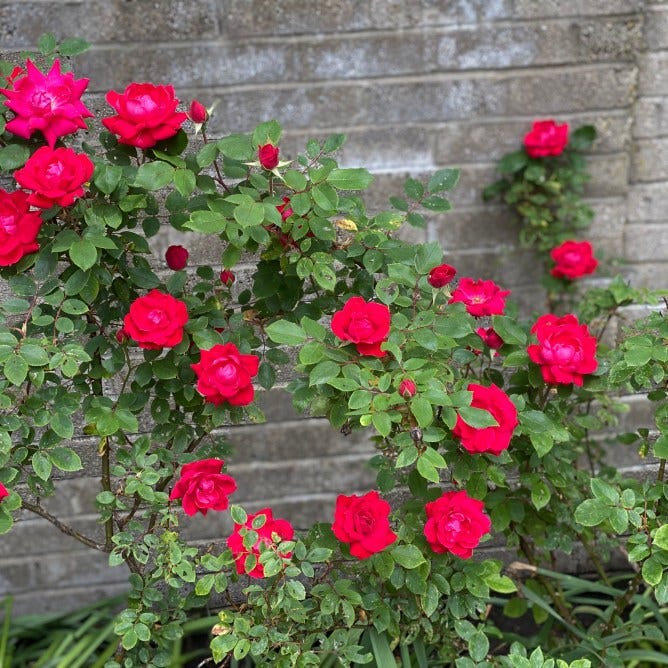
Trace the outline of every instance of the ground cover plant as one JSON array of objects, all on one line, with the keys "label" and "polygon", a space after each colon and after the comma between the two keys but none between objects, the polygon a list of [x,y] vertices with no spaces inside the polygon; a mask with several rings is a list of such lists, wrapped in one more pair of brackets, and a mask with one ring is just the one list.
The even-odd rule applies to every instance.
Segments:
[{"label": "ground cover plant", "polygon": [[[136,83],[106,94],[107,114],[96,120],[85,104],[86,79],[69,70],[69,58],[85,46],[80,40],[57,41],[46,35],[37,54],[17,67],[4,63],[0,169],[10,185],[0,192],[0,272],[11,294],[0,305],[0,531],[8,532],[19,508],[45,518],[70,537],[130,569],[128,604],[113,623],[119,644],[105,666],[167,666],[190,611],[214,600],[224,603],[210,646],[215,662],[250,660],[263,666],[378,664],[480,666],[619,666],[656,659],[666,648],[666,629],[658,622],[668,601],[668,531],[665,527],[666,388],[668,326],[661,310],[638,322],[612,346],[604,335],[622,307],[654,298],[616,277],[606,286],[584,292],[574,305],[553,295],[550,311],[522,320],[508,291],[487,277],[461,276],[436,243],[409,244],[397,232],[450,209],[446,193],[457,184],[457,169],[440,169],[424,184],[410,177],[387,211],[368,213],[362,196],[373,180],[366,168],[339,168],[335,156],[345,139],[341,134],[310,142],[294,160],[283,159],[280,123],[271,120],[248,132],[212,139],[205,131],[210,111],[197,101],[181,104],[170,84]],[[218,430],[223,425],[262,420],[256,392],[273,387],[280,367],[296,365],[298,377],[287,386],[299,411],[326,416],[334,429],[368,431],[376,449],[377,488],[362,494],[340,494],[331,507],[331,520],[302,533],[268,507],[251,512],[233,502],[238,483],[225,470],[232,444]],[[590,243],[574,236],[586,218],[579,188],[586,172],[583,154],[595,133],[540,120],[525,138],[523,149],[500,164],[505,181],[494,190],[525,202],[520,215],[539,205],[552,215],[526,238],[554,261],[552,277],[568,288],[597,268]],[[102,469],[96,503],[103,536],[87,535],[51,514],[41,500],[58,492],[57,473],[81,470],[81,446],[95,449]],[[616,396],[627,391],[648,392],[656,422],[620,437],[661,461],[654,478],[626,479],[605,464],[606,440],[624,406]],[[222,240],[221,264],[190,269],[188,248],[173,245],[165,257],[168,273],[158,272],[147,259],[161,224]],[[593,622],[582,617],[582,589],[552,573],[557,558],[584,549],[600,579],[597,593],[606,600]],[[179,532],[195,514],[230,513],[234,532],[206,550],[188,543]],[[489,616],[494,602],[511,618],[529,611],[538,623],[550,623],[556,632],[515,643]],[[622,549],[635,571],[621,590],[606,569],[609,554]],[[491,538],[516,551],[521,568],[506,569],[483,551]],[[249,252],[258,258],[249,288],[236,290],[235,267]]]}]

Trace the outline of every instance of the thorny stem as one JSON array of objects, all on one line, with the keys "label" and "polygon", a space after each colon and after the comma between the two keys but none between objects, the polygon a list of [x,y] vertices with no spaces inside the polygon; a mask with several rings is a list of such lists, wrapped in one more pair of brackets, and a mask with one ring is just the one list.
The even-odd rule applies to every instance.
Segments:
[{"label": "thorny stem", "polygon": [[[108,437],[103,437],[100,441],[99,452],[101,459],[101,466],[102,468],[100,481],[103,490],[111,492],[110,457],[110,451]],[[106,551],[111,551],[113,544],[112,539],[114,531],[113,524],[113,516],[110,516],[105,522],[105,545]]]},{"label": "thorny stem", "polygon": [[[228,194],[232,192],[223,180],[217,160],[214,160],[213,164],[217,175],[217,180],[219,184],[223,187]],[[202,132],[202,137],[205,144],[209,141],[203,129]]]}]

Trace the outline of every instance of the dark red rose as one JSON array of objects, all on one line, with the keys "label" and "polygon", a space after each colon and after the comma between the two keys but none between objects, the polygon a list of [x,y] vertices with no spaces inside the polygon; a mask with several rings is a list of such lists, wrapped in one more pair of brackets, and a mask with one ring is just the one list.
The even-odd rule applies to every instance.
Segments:
[{"label": "dark red rose", "polygon": [[207,402],[217,405],[225,403],[236,406],[249,405],[254,399],[254,389],[252,383],[252,377],[258,373],[259,365],[259,358],[254,355],[241,354],[234,343],[230,343],[214,345],[210,350],[200,350],[200,362],[191,365],[197,376],[197,389]]},{"label": "dark red rose", "polygon": [[0,501],[9,496],[10,493],[2,483],[0,483]]},{"label": "dark red rose", "polygon": [[529,345],[527,349],[530,359],[540,365],[543,378],[547,384],[566,384],[573,383],[579,386],[583,385],[583,376],[594,372],[597,368],[596,352],[597,342],[595,337],[590,334],[586,324],[580,324],[576,316],[570,313],[560,318],[550,313],[539,317],[531,331],[538,338],[538,343]]},{"label": "dark red rose", "polygon": [[123,344],[127,343],[130,339],[129,335],[127,333],[123,327],[116,332],[115,338],[119,344]]},{"label": "dark red rose", "polygon": [[399,394],[405,398],[410,398],[416,395],[417,390],[415,382],[412,379],[406,378],[400,382],[399,389]]},{"label": "dark red rose", "polygon": [[491,530],[491,520],[484,512],[483,502],[472,498],[464,491],[451,491],[445,493],[435,501],[427,503],[425,507],[427,519],[424,528],[424,534],[432,550],[437,553],[444,553],[449,552],[465,559],[472,557],[473,549],[479,544],[481,537]]},{"label": "dark red rose", "polygon": [[505,297],[510,294],[510,290],[503,290],[491,280],[475,280],[471,278],[462,278],[453,293],[449,303],[461,302],[465,304],[467,312],[476,317],[480,317],[488,315],[502,315],[505,308]]},{"label": "dark red rose", "polygon": [[170,245],[165,254],[165,259],[169,268],[176,271],[184,269],[187,264],[189,256],[188,250],[184,247],[180,245]]},{"label": "dark red rose", "polygon": [[450,283],[454,278],[457,272],[455,268],[447,264],[441,264],[431,269],[428,276],[428,283],[435,288],[440,288]]},{"label": "dark red rose", "polygon": [[185,464],[182,468],[180,476],[170,495],[170,500],[181,499],[184,512],[189,516],[193,516],[198,512],[206,515],[208,510],[222,511],[228,508],[229,502],[228,498],[237,488],[236,483],[232,477],[222,473],[224,460],[212,458]]},{"label": "dark red rose", "polygon": [[498,349],[504,345],[504,341],[503,340],[494,329],[493,327],[485,328],[480,328],[476,329],[476,333],[481,337],[486,346],[494,350]]},{"label": "dark red rose", "polygon": [[569,127],[567,123],[559,125],[552,119],[548,120],[535,121],[530,132],[525,135],[524,144],[526,152],[530,157],[535,158],[560,155],[565,148],[568,142],[568,133]]},{"label": "dark red rose", "polygon": [[187,116],[185,113],[176,111],[179,101],[176,97],[172,86],[162,86],[149,83],[130,83],[122,94],[112,90],[107,93],[106,99],[110,106],[116,111],[117,115],[101,119],[104,126],[111,132],[117,135],[119,143],[130,145],[145,149],[152,147],[160,141],[173,137],[177,133]]},{"label": "dark red rose", "polygon": [[[263,551],[267,549],[274,550],[282,560],[290,560],[292,552],[282,552],[278,551],[279,544],[284,541],[291,541],[294,536],[294,529],[288,521],[283,519],[274,519],[271,508],[265,508],[253,514],[249,514],[244,524],[235,524],[233,532],[227,540],[227,545],[235,559],[237,574],[246,574],[246,560],[251,555],[256,557],[257,561],[255,565],[246,575],[255,578],[264,578],[264,566],[259,562],[259,558]],[[250,548],[244,546],[243,537],[247,531],[255,531],[258,536],[256,543]],[[261,515],[266,518],[264,524],[258,528],[253,528],[253,520]]]},{"label": "dark red rose", "polygon": [[84,154],[78,154],[69,148],[61,148],[53,149],[45,146],[38,149],[28,160],[22,168],[14,172],[15,179],[25,189],[33,191],[28,198],[28,203],[35,207],[47,209],[55,205],[66,207],[72,205],[76,199],[83,196],[84,192],[83,186],[91,179],[94,169],[92,161]]},{"label": "dark red rose", "polygon": [[9,266],[15,264],[23,257],[38,250],[39,246],[36,239],[43,221],[39,213],[30,210],[27,193],[18,190],[10,193],[0,189],[0,266]]},{"label": "dark red rose", "polygon": [[207,110],[202,103],[197,100],[192,100],[189,110],[188,114],[188,118],[194,123],[198,124],[202,124],[206,122],[209,118],[209,114]]},{"label": "dark red rose", "polygon": [[340,339],[353,342],[360,354],[378,357],[383,357],[387,353],[380,349],[380,344],[386,340],[390,330],[391,316],[389,308],[385,305],[373,302],[367,302],[361,297],[351,297],[340,311],[333,314],[331,325],[332,332]]},{"label": "dark red rose", "polygon": [[226,269],[221,272],[219,277],[221,282],[225,285],[229,287],[234,283],[236,279],[235,275],[231,270]]},{"label": "dark red rose", "polygon": [[279,205],[276,207],[280,214],[283,221],[287,220],[291,216],[292,216],[294,212],[290,207],[290,198],[286,196],[287,197],[283,197],[283,204]]},{"label": "dark red rose", "polygon": [[489,453],[497,456],[508,448],[514,429],[518,425],[517,410],[504,391],[495,385],[486,386],[470,383],[467,388],[473,395],[471,403],[471,407],[487,410],[497,422],[498,426],[482,428],[475,428],[469,425],[458,415],[456,424],[452,433],[460,440],[463,447],[470,453]]},{"label": "dark red rose", "polygon": [[124,328],[125,334],[132,338],[142,349],[160,349],[164,347],[174,347],[182,341],[183,335],[183,329],[188,320],[187,308],[185,303],[168,294],[153,289],[145,296],[137,298],[130,306],[129,312],[124,319]]},{"label": "dark red rose", "polygon": [[279,159],[279,148],[269,143],[258,148],[258,158],[262,167],[267,170],[272,170],[278,165]]},{"label": "dark red rose", "polygon": [[360,559],[365,559],[394,543],[397,537],[390,527],[389,521],[390,505],[379,496],[378,492],[372,491],[361,496],[353,495],[348,496],[342,495],[337,496],[332,530],[335,536],[341,541],[350,545],[350,551],[352,555]]},{"label": "dark red rose", "polygon": [[590,242],[586,241],[579,242],[572,240],[567,240],[550,252],[550,256],[554,260],[555,265],[551,270],[551,275],[560,278],[566,278],[572,280],[579,277],[593,273],[598,265],[598,261],[593,255],[593,251]]}]

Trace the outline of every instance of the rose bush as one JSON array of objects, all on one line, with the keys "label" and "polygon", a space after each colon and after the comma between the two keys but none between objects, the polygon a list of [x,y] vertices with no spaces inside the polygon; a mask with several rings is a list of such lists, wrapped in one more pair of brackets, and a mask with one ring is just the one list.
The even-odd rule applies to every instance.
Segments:
[{"label": "rose bush", "polygon": [[[367,212],[361,194],[373,180],[367,169],[338,167],[335,156],[345,137],[311,140],[295,159],[279,161],[281,126],[271,120],[248,132],[210,139],[205,128],[210,112],[190,105],[190,127],[171,86],[137,82],[106,97],[116,114],[103,119],[99,138],[72,149],[60,115],[40,117],[60,135],[52,147],[43,126],[25,138],[22,110],[13,101],[61,76],[72,123],[87,118],[75,99],[82,84],[54,59],[79,47],[45,42],[41,61],[17,70],[7,64],[0,166],[19,192],[2,197],[0,269],[10,295],[0,306],[0,532],[9,531],[18,508],[52,522],[60,531],[130,570],[128,604],[114,622],[120,645],[107,667],[168,666],[189,610],[206,604],[223,606],[210,648],[216,661],[251,659],[261,666],[308,666],[331,660],[347,666],[398,653],[407,665],[414,647],[417,665],[432,661],[459,668],[525,665],[516,646],[507,656],[506,633],[495,626],[489,606],[502,606],[508,617],[530,611],[538,622],[559,624],[564,633],[540,638],[548,654],[615,667],[637,656],[623,646],[631,638],[665,644],[661,624],[648,631],[634,612],[632,629],[625,619],[642,586],[663,607],[668,601],[668,536],[665,530],[666,382],[668,372],[666,321],[658,315],[613,350],[598,342],[619,308],[645,296],[618,279],[583,296],[572,313],[523,320],[505,290],[489,279],[456,278],[437,243],[409,244],[396,235],[402,224],[424,226],[426,217],[449,210],[446,194],[457,182],[458,170],[440,169],[424,184],[411,178],[386,212]],[[328,520],[301,532],[269,507],[251,513],[228,500],[238,484],[222,470],[236,433],[220,427],[262,420],[256,393],[272,388],[284,367],[293,373],[287,387],[297,410],[323,416],[340,432],[368,431],[378,490],[321,501]],[[569,600],[544,568],[583,548],[604,579],[606,549],[622,542],[638,572],[590,633],[578,615],[579,598]],[[613,428],[619,406],[609,389],[651,390],[656,429],[622,435],[663,460],[656,480],[628,481],[604,465],[600,435]],[[53,514],[42,501],[56,493],[58,472],[77,472],[92,439],[100,467],[96,506],[103,531],[90,535]],[[221,244],[220,263],[202,267],[182,252],[159,271],[146,259],[162,224]],[[546,209],[555,211],[562,191],[543,182],[564,174],[536,161],[567,161],[592,133],[575,131],[560,155],[532,159],[522,150],[504,169],[555,194]],[[229,513],[232,534],[204,547],[185,539],[196,514]],[[517,551],[524,568],[506,571],[485,544],[492,538]],[[249,252],[258,260],[247,279],[234,283],[235,271],[243,272]],[[475,354],[482,341],[500,356]]]}]

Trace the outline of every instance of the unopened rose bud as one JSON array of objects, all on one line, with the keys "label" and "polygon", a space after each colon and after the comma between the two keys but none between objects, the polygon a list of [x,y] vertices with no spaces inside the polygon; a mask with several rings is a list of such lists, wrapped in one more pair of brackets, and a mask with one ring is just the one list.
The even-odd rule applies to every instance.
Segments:
[{"label": "unopened rose bud", "polygon": [[120,328],[116,333],[115,337],[117,341],[119,344],[123,344],[127,342],[130,338],[124,328]]},{"label": "unopened rose bud", "polygon": [[278,165],[279,159],[279,148],[269,143],[258,148],[258,158],[262,167],[267,170],[272,170]]},{"label": "unopened rose bud", "polygon": [[165,254],[165,259],[169,268],[176,271],[184,269],[188,261],[189,253],[187,249],[180,245],[170,245]]},{"label": "unopened rose bud", "polygon": [[497,332],[492,327],[486,328],[480,328],[476,329],[476,332],[487,346],[492,349],[497,349],[503,346],[504,342]]},{"label": "unopened rose bud", "polygon": [[223,284],[229,287],[235,282],[236,278],[233,272],[227,269],[220,272],[220,279]]},{"label": "unopened rose bud", "polygon": [[427,280],[430,285],[435,288],[440,288],[450,283],[456,275],[456,269],[448,264],[442,264],[430,270]]},{"label": "unopened rose bud", "polygon": [[207,110],[202,103],[197,100],[193,100],[190,105],[188,113],[188,117],[193,123],[202,124],[206,122],[209,118],[209,114]]},{"label": "unopened rose bud", "polygon": [[402,380],[399,386],[399,394],[405,398],[410,398],[416,395],[416,386],[413,380],[407,378]]}]

